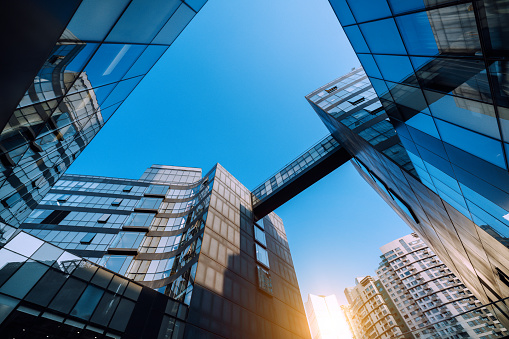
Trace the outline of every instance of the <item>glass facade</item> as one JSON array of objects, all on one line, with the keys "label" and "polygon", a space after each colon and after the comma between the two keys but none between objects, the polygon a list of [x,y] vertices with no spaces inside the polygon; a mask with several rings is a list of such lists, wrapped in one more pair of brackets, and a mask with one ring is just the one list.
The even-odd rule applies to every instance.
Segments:
[{"label": "glass facade", "polygon": [[[3,106],[0,124],[0,199],[2,206],[0,221],[15,227],[19,226],[102,127],[196,14],[206,1],[194,1],[186,2],[178,0],[165,1],[119,1],[111,4],[93,0],[76,1],[74,11],[68,9],[68,18],[61,18],[68,23],[60,29],[60,38],[37,41],[39,45],[53,46],[42,67],[32,75],[33,80],[14,110],[6,113]],[[59,14],[63,15],[64,8],[59,8]],[[34,55],[39,52],[34,44]],[[58,10],[48,7],[49,12]],[[24,70],[28,65],[20,65]]]},{"label": "glass facade", "polygon": [[[0,251],[0,329],[2,336],[11,338],[22,337],[40,338],[44,337],[123,338],[136,338],[143,334],[140,330],[146,326],[150,326],[153,337],[175,339],[183,338],[185,322],[188,306],[104,268],[26,233],[18,232]],[[151,303],[147,304],[147,299],[155,303],[155,308]],[[154,312],[158,313],[157,317],[153,316]]]},{"label": "glass facade", "polygon": [[[310,338],[300,294],[282,221],[273,213],[255,223],[253,219],[251,193],[219,164],[203,177],[200,169],[183,167],[154,165],[146,170],[139,180],[65,174],[20,227],[31,243],[41,244],[45,243],[61,252],[65,251],[95,267],[101,267],[111,275],[122,276],[124,280],[141,285],[158,294],[164,294],[190,311],[176,321],[165,313],[164,318],[168,323],[167,331],[160,324],[159,338],[194,338],[212,335],[228,338]],[[67,294],[62,294],[58,306],[76,309],[90,319],[94,319],[93,307]],[[89,288],[79,282],[82,294],[91,302],[101,304],[101,292],[95,284]],[[0,280],[0,311],[2,307],[4,288],[11,293],[19,294],[28,293],[32,287],[5,285]],[[32,255],[31,246],[20,245],[20,241],[11,240],[4,248],[16,249],[26,256]],[[34,283],[42,279],[35,270],[33,275],[26,273],[27,284]],[[1,325],[8,329],[13,326],[9,316]],[[231,322],[231,314],[238,314],[238,321]],[[126,326],[131,326],[132,320],[126,317]],[[210,307],[217,304],[223,305],[220,309]]]},{"label": "glass facade", "polygon": [[[308,100],[334,136],[355,158],[354,165],[363,176],[484,304],[509,296],[509,267],[508,256],[509,174],[507,168],[508,139],[506,134],[508,98],[505,90],[506,36],[505,14],[507,5],[501,1],[442,1],[330,0],[331,4],[363,67],[363,71],[356,70],[308,95]],[[358,72],[364,72],[378,98],[387,128],[366,131],[376,118],[370,117],[356,125],[341,112],[336,112],[333,107],[363,104],[359,99],[342,94],[343,79],[352,77],[351,85],[358,81]],[[373,142],[394,135],[392,148],[381,147]],[[500,307],[494,311],[502,319],[509,319],[508,308]]]}]

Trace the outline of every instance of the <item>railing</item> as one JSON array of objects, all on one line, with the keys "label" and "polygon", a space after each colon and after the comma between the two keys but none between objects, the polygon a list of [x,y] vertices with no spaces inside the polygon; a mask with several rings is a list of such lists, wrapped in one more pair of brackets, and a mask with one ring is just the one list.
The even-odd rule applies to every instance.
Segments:
[{"label": "railing", "polygon": [[[415,330],[405,332],[398,335],[394,338],[412,337],[412,334],[422,338],[450,336],[459,333],[469,334],[489,337],[488,335],[492,335],[492,337],[504,337],[509,334],[505,326],[509,323],[509,297],[480,306],[472,308],[465,312],[453,316],[444,309],[446,316],[442,319],[437,319],[436,321]],[[439,317],[441,313],[437,313],[432,316]],[[472,321],[477,319],[479,321],[472,324]]]},{"label": "railing", "polygon": [[293,180],[301,173],[341,146],[331,135],[329,135],[317,143],[308,150],[303,153],[282,169],[278,171],[253,190],[252,193],[253,205],[255,205],[272,193]]}]

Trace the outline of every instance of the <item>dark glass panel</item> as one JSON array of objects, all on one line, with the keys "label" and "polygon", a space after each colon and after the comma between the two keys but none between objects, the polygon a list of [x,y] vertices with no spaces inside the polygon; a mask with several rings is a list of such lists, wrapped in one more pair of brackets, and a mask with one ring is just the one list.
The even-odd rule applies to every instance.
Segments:
[{"label": "dark glass panel", "polygon": [[372,53],[389,54],[406,54],[406,51],[393,18],[372,22],[359,25],[359,26]]},{"label": "dark glass panel", "polygon": [[390,10],[386,0],[349,0],[348,3],[352,11],[354,16],[358,22],[362,22],[381,18],[391,16]]},{"label": "dark glass panel", "polygon": [[4,248],[5,249],[0,249],[0,286],[11,277],[11,276],[17,269],[23,265],[27,258]]},{"label": "dark glass panel", "polygon": [[53,269],[49,269],[46,273],[37,283],[27,296],[26,300],[37,304],[43,306],[47,306],[48,304],[55,295],[60,288],[65,282],[68,276],[60,272]]},{"label": "dark glass panel", "polygon": [[344,30],[350,41],[356,53],[370,53],[369,49],[362,35],[358,26],[357,25],[353,25],[348,27],[344,27]]},{"label": "dark glass panel", "polygon": [[459,96],[487,102],[491,102],[491,94],[486,71],[483,60],[447,58],[436,58],[412,57],[411,59],[416,69],[416,75],[422,87]]},{"label": "dark glass panel", "polygon": [[482,23],[486,23],[487,25],[489,35],[488,39],[485,39],[486,43],[489,43],[491,51],[490,52],[506,52],[509,50],[509,27],[506,22],[509,22],[509,5],[506,1],[492,0],[484,0],[484,12],[486,20],[483,20]]},{"label": "dark glass panel", "polygon": [[135,305],[133,301],[126,299],[122,299],[109,325],[109,327],[119,331],[124,331],[130,318]]},{"label": "dark glass panel", "polygon": [[103,269],[99,268],[91,281],[92,283],[104,288],[106,288],[109,284],[112,278],[113,278],[113,274]]},{"label": "dark glass panel", "polygon": [[0,292],[6,294],[22,299],[45,273],[49,269],[48,267],[37,262],[30,261],[24,263],[22,267],[17,270],[2,286],[0,289]]},{"label": "dark glass panel", "polygon": [[334,10],[342,26],[350,25],[355,23],[355,20],[348,5],[345,0],[330,0],[330,3]]},{"label": "dark glass panel", "polygon": [[108,292],[105,292],[94,313],[91,319],[92,322],[105,326],[108,324],[115,311],[120,300],[120,297],[114,295]]},{"label": "dark glass panel", "polygon": [[142,287],[132,282],[130,282],[126,290],[125,291],[124,296],[128,298],[132,299],[136,301],[138,299],[140,292],[141,294]]},{"label": "dark glass panel", "polygon": [[490,77],[494,86],[492,86],[497,104],[502,106],[509,107],[509,61],[490,61],[491,65],[489,67]]},{"label": "dark glass panel", "polygon": [[397,103],[398,107],[403,106],[411,109],[414,113],[408,115],[412,116],[418,112],[425,111],[427,108],[427,103],[422,92],[420,88],[418,88],[401,84],[397,84],[386,81],[387,88],[389,88],[395,103]]},{"label": "dark glass panel", "polygon": [[70,314],[85,320],[89,320],[91,316],[99,302],[104,292],[103,290],[96,287],[90,284],[85,290],[81,296],[81,297]]},{"label": "dark glass panel", "polygon": [[86,287],[86,283],[76,279],[70,277],[64,285],[57,295],[50,304],[49,308],[65,313],[69,313],[77,299],[78,299],[83,291]]}]

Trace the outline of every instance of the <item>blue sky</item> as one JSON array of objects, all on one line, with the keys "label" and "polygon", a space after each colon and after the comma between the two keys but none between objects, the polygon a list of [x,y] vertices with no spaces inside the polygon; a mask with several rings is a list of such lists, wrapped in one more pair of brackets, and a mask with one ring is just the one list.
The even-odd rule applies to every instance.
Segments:
[{"label": "blue sky", "polygon": [[[138,178],[151,164],[161,164],[200,167],[206,172],[218,161],[246,186],[251,189],[326,135],[326,129],[304,98],[309,92],[357,67],[359,63],[327,0],[210,0],[72,166],[69,173]],[[353,285],[355,276],[374,274],[380,254],[378,247],[411,231],[399,218],[348,164],[337,170],[276,211],[284,221],[302,294],[336,294],[344,304],[343,288]]]}]

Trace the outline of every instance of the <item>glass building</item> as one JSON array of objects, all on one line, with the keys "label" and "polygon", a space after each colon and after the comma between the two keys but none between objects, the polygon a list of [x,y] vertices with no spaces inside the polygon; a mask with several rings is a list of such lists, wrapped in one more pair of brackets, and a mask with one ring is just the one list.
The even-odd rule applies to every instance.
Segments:
[{"label": "glass building", "polygon": [[[508,229],[509,225],[509,176],[507,164],[508,136],[507,124],[509,103],[506,88],[507,30],[506,19],[509,4],[502,1],[462,1],[330,0],[331,4],[363,67],[322,87],[306,97],[336,139],[354,158],[354,164],[360,173],[430,247],[439,257],[484,304],[503,299],[509,295]],[[492,311],[507,323],[509,312],[503,302],[496,304]],[[356,92],[355,85],[361,82],[370,83],[374,91]],[[378,105],[368,106],[376,92]]]},{"label": "glass building", "polygon": [[[0,80],[2,96],[0,107],[0,199],[2,206],[0,221],[15,228],[19,226],[48,191],[97,133],[201,8],[207,0],[179,1],[136,0],[126,1],[69,0],[62,3],[31,1],[20,1],[1,11],[1,20],[11,29],[9,43],[5,49],[17,52],[4,53],[2,65],[9,65]],[[6,233],[14,230],[4,225],[1,233]]]},{"label": "glass building", "polygon": [[[20,227],[22,234],[37,243],[68,254],[107,275],[120,277],[131,284],[140,285],[161,296],[158,303],[172,303],[183,309],[180,313],[174,314],[159,306],[150,312],[159,321],[150,332],[140,329],[134,334],[157,338],[309,338],[309,331],[297,281],[282,221],[274,212],[255,223],[253,219],[251,193],[218,163],[210,172],[202,176],[202,169],[183,167],[152,165],[138,180],[79,175],[64,175]],[[5,298],[11,306],[0,320],[0,332],[16,330],[16,316],[21,306],[35,308],[44,312],[51,312],[51,304],[35,304],[29,296],[48,284],[42,274],[16,270],[21,264],[12,261],[12,255],[5,258],[0,269],[0,298]],[[100,297],[81,301],[89,318],[80,317],[72,308],[79,296],[88,296],[86,289],[76,291],[74,298],[62,296],[60,302],[71,312],[55,314],[71,319],[69,325],[78,328],[92,327],[106,337],[111,334],[129,338],[131,334],[127,329],[137,324],[136,309],[130,313],[124,311],[126,329],[123,333],[107,322],[98,324],[90,321],[101,309]],[[16,246],[15,237],[3,248],[18,252],[23,245]],[[24,276],[27,280],[22,295],[16,287]]]}]

